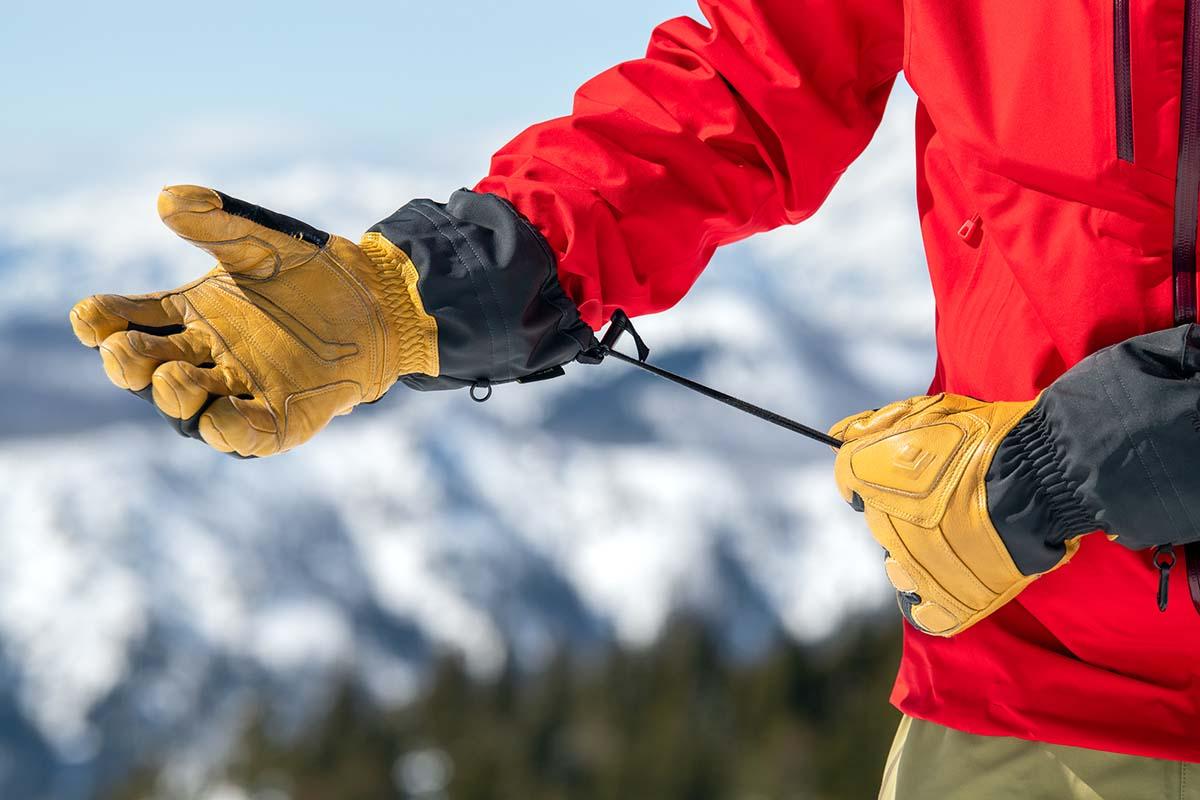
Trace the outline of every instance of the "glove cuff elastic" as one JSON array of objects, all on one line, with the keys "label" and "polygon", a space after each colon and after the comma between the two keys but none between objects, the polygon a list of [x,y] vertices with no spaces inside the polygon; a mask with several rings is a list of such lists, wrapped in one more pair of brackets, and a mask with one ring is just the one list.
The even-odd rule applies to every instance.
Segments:
[{"label": "glove cuff elastic", "polygon": [[1098,530],[1117,536],[1119,544],[1135,549],[1200,540],[1200,516],[1195,509],[1195,454],[1200,446],[1200,411],[1196,408],[1200,385],[1200,340],[1193,324],[1134,337],[1098,351],[1071,368],[1046,389],[1033,410],[1003,442],[988,478],[989,510],[1009,549],[1026,557],[1016,559],[1022,570],[1044,565],[1055,547],[1073,536]]},{"label": "glove cuff elastic", "polygon": [[1084,501],[1080,487],[1067,476],[1063,467],[1064,454],[1057,442],[1044,396],[1002,439],[988,470],[986,481],[989,516],[1019,570],[1026,575],[1042,573],[1058,565],[1066,553],[1065,541],[1098,529],[1098,523]]},{"label": "glove cuff elastic", "polygon": [[369,231],[361,240],[359,247],[376,268],[376,273],[364,277],[376,297],[387,320],[389,344],[386,353],[385,373],[389,379],[401,374],[418,373],[434,376],[439,374],[436,321],[425,310],[417,288],[418,272],[406,254],[379,233]]}]

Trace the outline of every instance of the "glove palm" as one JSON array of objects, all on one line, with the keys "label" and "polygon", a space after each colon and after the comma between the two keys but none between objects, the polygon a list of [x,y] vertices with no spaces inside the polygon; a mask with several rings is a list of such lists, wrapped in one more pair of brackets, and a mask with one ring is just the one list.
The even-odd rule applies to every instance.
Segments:
[{"label": "glove palm", "polygon": [[117,385],[147,398],[185,434],[195,436],[221,451],[259,457],[282,452],[308,440],[332,418],[380,397],[401,374],[438,375],[437,325],[424,309],[416,288],[417,272],[407,255],[378,234],[367,234],[361,245],[203,187],[179,186],[164,189],[157,204],[162,221],[181,237],[213,255],[219,263],[200,279],[169,292],[134,296],[98,295],[83,300],[70,311],[73,328],[81,342],[99,349],[108,376]]}]

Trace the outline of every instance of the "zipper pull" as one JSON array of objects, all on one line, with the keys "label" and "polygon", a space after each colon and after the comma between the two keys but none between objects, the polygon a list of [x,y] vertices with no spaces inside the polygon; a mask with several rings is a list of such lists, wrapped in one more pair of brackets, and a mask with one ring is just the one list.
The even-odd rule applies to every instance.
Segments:
[{"label": "zipper pull", "polygon": [[1160,612],[1165,612],[1168,604],[1169,578],[1170,573],[1176,562],[1176,556],[1172,545],[1160,545],[1155,548],[1153,559],[1154,566],[1159,570],[1159,583],[1157,601]]},{"label": "zipper pull", "polygon": [[979,214],[975,214],[964,222],[956,232],[960,239],[969,244],[972,242],[981,222],[981,218]]}]

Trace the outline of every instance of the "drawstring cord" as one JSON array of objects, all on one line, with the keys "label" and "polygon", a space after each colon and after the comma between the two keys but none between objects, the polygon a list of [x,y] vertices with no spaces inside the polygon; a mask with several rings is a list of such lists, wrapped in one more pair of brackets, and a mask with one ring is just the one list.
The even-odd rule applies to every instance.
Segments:
[{"label": "drawstring cord", "polygon": [[[593,364],[601,363],[608,356],[637,367],[681,386],[768,422],[836,449],[842,445],[842,441],[823,432],[774,412],[694,381],[647,362],[650,352],[649,348],[633,326],[629,317],[622,310],[616,310],[612,316],[609,327],[600,341],[580,354],[576,359],[582,363]],[[637,358],[627,355],[614,348],[624,333],[629,333],[637,348]]]}]

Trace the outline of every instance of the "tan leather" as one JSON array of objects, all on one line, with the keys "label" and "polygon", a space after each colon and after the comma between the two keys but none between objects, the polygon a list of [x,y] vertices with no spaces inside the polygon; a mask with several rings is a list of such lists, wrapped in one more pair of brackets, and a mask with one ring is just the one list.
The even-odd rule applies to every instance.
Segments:
[{"label": "tan leather", "polygon": [[[97,295],[79,302],[69,314],[76,334],[85,345],[98,347],[107,374],[115,385],[136,391],[152,387],[153,402],[166,414],[180,420],[192,418],[212,399],[199,419],[199,435],[217,450],[258,457],[283,452],[308,440],[334,417],[381,396],[402,373],[438,374],[437,328],[417,293],[417,272],[407,255],[377,234],[368,234],[361,246],[333,235],[323,248],[224,211],[221,195],[200,186],[175,186],[164,189],[158,199],[158,213],[173,232],[216,257],[219,263],[202,278],[172,291],[146,295]],[[153,328],[153,332],[131,329],[131,325]]]},{"label": "tan leather", "polygon": [[[1024,576],[1015,565],[988,515],[985,477],[993,456],[1003,438],[1037,401],[988,403],[957,395],[941,394],[914,398],[846,418],[829,431],[846,442],[838,452],[834,475],[847,503],[860,496],[870,530],[887,552],[885,572],[897,591],[920,597],[910,610],[911,620],[928,633],[947,636],[963,631],[1010,600],[1038,575]],[[1070,541],[1062,565],[1075,553],[1078,541]]]}]

